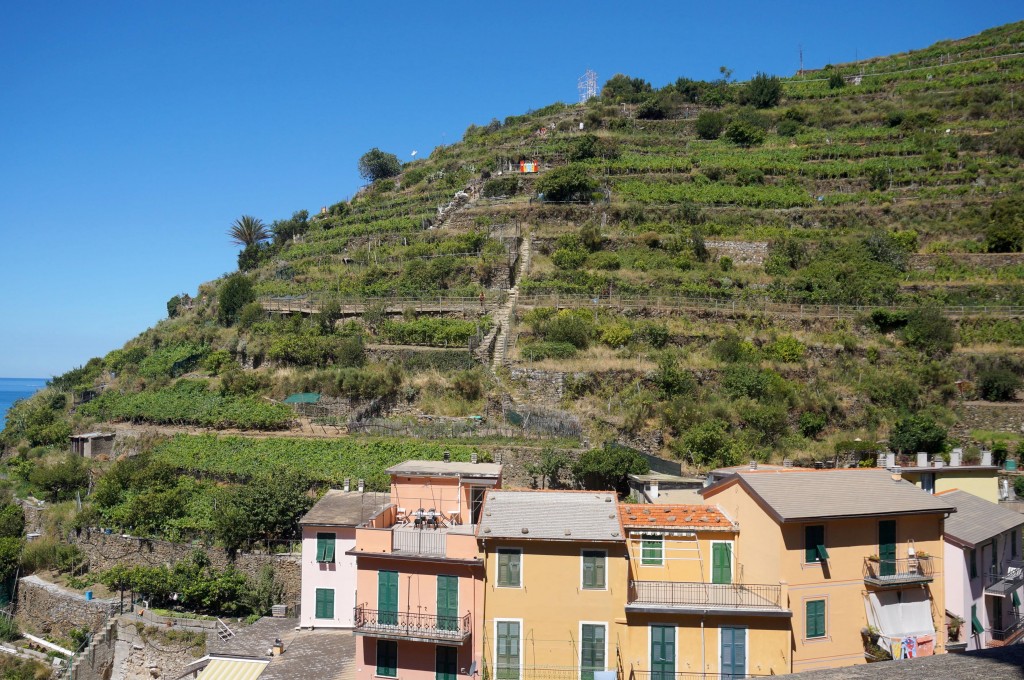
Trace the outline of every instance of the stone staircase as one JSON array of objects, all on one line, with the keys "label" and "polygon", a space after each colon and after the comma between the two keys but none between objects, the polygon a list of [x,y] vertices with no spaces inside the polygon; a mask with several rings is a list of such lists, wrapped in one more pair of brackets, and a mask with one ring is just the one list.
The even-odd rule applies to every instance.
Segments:
[{"label": "stone staircase", "polygon": [[512,286],[509,290],[507,299],[492,315],[496,325],[492,328],[493,339],[490,332],[485,338],[483,346],[488,347],[488,343],[493,343],[493,350],[490,355],[492,371],[504,365],[509,346],[513,324],[513,318],[517,304],[519,283],[527,271],[530,262],[532,245],[530,236],[524,236],[520,242],[516,273]]}]

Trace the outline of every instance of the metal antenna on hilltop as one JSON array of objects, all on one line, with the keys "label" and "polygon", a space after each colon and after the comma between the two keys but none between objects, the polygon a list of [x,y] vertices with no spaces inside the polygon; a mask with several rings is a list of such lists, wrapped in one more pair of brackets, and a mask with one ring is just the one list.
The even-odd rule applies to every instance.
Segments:
[{"label": "metal antenna on hilltop", "polygon": [[800,64],[799,69],[799,75],[803,75],[804,71],[804,67],[803,50],[802,43],[799,46],[799,60]]},{"label": "metal antenna on hilltop", "polygon": [[597,74],[592,70],[588,68],[583,75],[578,80],[578,88],[580,99],[580,103],[584,103],[588,100],[597,96]]}]

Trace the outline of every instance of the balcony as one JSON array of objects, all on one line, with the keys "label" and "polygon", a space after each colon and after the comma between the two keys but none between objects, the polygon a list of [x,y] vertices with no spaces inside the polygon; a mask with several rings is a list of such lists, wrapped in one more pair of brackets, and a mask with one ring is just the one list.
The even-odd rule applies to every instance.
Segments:
[{"label": "balcony", "polygon": [[359,606],[355,608],[355,634],[387,639],[429,642],[441,642],[459,645],[471,634],[470,614],[459,616],[441,616],[430,614],[384,611]]},{"label": "balcony", "polygon": [[1024,560],[1014,560],[1007,563],[1002,570],[994,568],[985,577],[985,594],[997,597],[1006,597],[1024,584]]},{"label": "balcony", "polygon": [[422,529],[409,526],[395,526],[392,531],[392,552],[413,555],[431,557],[446,557],[446,529]]},{"label": "balcony", "polygon": [[699,582],[631,581],[626,611],[657,613],[697,613],[720,614],[737,613],[771,616],[790,616],[791,612],[783,607],[781,586],[761,584],[715,584]]},{"label": "balcony", "polygon": [[933,572],[932,561],[930,557],[922,557],[902,559],[887,559],[883,560],[876,557],[867,557],[864,562],[864,580],[867,584],[880,587],[897,587],[907,585],[927,583],[933,581]]},{"label": "balcony", "polygon": [[1017,614],[1016,618],[1012,617],[1005,628],[1001,630],[991,629],[991,641],[1003,643],[1000,646],[1011,644],[1024,637],[1024,615]]}]

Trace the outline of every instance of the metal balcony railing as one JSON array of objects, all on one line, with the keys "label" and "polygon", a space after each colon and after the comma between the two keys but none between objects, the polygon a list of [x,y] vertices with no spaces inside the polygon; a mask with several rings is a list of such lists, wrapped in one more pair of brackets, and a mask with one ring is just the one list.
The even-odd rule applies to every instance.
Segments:
[{"label": "metal balcony railing", "polygon": [[1001,569],[993,566],[985,577],[985,592],[997,596],[1004,597],[1024,584],[1024,560],[1013,560],[1004,564]]},{"label": "metal balcony railing", "polygon": [[933,565],[930,557],[923,557],[900,559],[882,559],[869,557],[864,560],[864,581],[874,585],[898,585],[928,582],[933,579]]},{"label": "metal balcony railing", "polygon": [[461,616],[440,616],[433,614],[406,612],[396,612],[372,609],[358,605],[355,609],[355,630],[359,633],[393,637],[447,641],[461,641],[471,634],[471,617],[468,613]]},{"label": "metal balcony railing", "polygon": [[[595,671],[605,670],[575,667],[533,666],[510,666],[496,663],[494,676],[496,680],[591,680]],[[621,677],[617,672],[615,677]]]},{"label": "metal balcony railing", "polygon": [[392,532],[392,552],[397,552],[436,557],[444,557],[446,552],[446,534],[432,529],[397,529]]},{"label": "metal balcony railing", "polygon": [[782,610],[781,593],[781,586],[762,584],[715,584],[699,582],[631,581],[628,604],[676,607],[703,607],[727,609],[758,610]]},{"label": "metal balcony railing", "polygon": [[1011,618],[1006,627],[1000,630],[995,629],[991,630],[991,638],[992,640],[1005,642],[1016,636],[1022,631],[1024,631],[1024,615],[1017,614],[1015,618]]}]

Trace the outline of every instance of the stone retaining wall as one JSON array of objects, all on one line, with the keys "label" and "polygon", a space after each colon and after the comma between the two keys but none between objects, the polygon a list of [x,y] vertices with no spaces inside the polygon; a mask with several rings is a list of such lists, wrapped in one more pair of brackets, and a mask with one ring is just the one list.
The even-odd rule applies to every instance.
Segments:
[{"label": "stone retaining wall", "polygon": [[965,434],[974,429],[992,430],[1019,433],[1024,432],[1024,403],[1015,402],[997,403],[970,401],[957,404],[955,410],[959,418],[959,422],[956,429]]},{"label": "stone retaining wall", "polygon": [[[91,571],[106,570],[116,564],[124,564],[144,566],[172,565],[187,558],[197,546],[153,539],[125,538],[119,535],[85,531],[78,535],[72,534],[70,542],[78,546],[88,558]],[[301,581],[301,559],[299,553],[275,555],[259,553],[239,553],[232,561],[225,550],[212,547],[200,547],[209,557],[212,566],[222,570],[231,564],[251,578],[257,578],[264,565],[273,565],[276,580],[282,585],[284,592],[284,604],[288,605],[291,611],[296,611],[300,601]],[[300,548],[296,542],[296,552]]]},{"label": "stone retaining wall", "polygon": [[710,253],[717,259],[728,256],[736,265],[762,266],[768,257],[768,242],[752,242],[705,239],[705,245]]},{"label": "stone retaining wall", "polygon": [[110,663],[110,680],[170,680],[178,677],[187,666],[205,653],[206,645],[201,637],[198,642],[176,637],[172,639],[174,632],[169,633],[153,627],[142,626],[125,618],[118,619],[116,630],[116,641]]},{"label": "stone retaining wall", "polygon": [[74,659],[69,676],[75,680],[110,680],[114,661],[115,647],[118,641],[118,623],[116,619],[111,619],[94,637],[89,646],[78,656]]},{"label": "stone retaining wall", "polygon": [[908,268],[913,271],[934,271],[939,262],[950,261],[956,264],[974,267],[980,266],[984,267],[995,268],[1024,265],[1024,253],[951,253],[947,254],[913,254],[909,257]]},{"label": "stone retaining wall", "polygon": [[116,608],[116,604],[108,600],[86,600],[84,596],[65,590],[54,584],[47,583],[35,576],[21,578],[18,584],[16,616],[16,621],[21,628],[33,634],[41,635],[67,636],[72,629],[85,627],[95,634],[101,630]]}]

